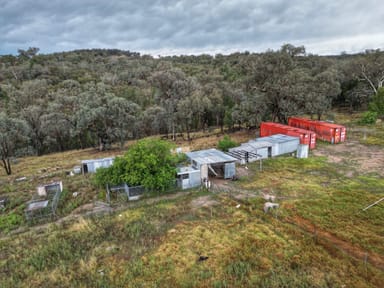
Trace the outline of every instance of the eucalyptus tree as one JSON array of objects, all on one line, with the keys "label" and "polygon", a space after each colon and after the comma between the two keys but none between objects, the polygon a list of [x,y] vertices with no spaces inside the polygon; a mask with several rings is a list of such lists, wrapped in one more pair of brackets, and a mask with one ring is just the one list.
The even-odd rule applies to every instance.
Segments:
[{"label": "eucalyptus tree", "polygon": [[140,125],[140,129],[141,135],[146,136],[157,134],[164,133],[168,134],[168,124],[166,120],[167,118],[167,111],[162,106],[154,105],[156,106],[151,106],[144,110],[141,116],[139,121]]},{"label": "eucalyptus tree", "polygon": [[380,88],[384,87],[384,52],[377,50],[367,50],[364,56],[360,58],[358,62],[359,68],[359,79],[365,82],[369,88],[372,92],[371,95],[376,94]]},{"label": "eucalyptus tree", "polygon": [[0,112],[0,156],[1,160],[0,164],[4,169],[7,175],[11,175],[12,171],[11,164],[11,158],[17,155],[18,149],[21,149],[27,146],[28,134],[28,127],[24,121],[19,119],[11,118],[3,112]]},{"label": "eucalyptus tree", "polygon": [[141,108],[135,103],[120,97],[117,97],[111,92],[109,87],[102,83],[88,85],[78,97],[78,104],[79,109],[76,113],[76,126],[78,133],[85,133],[93,139],[93,143],[97,142],[100,150],[105,150],[108,145],[118,141],[122,147],[126,138],[131,138],[135,136],[137,124],[138,114]]},{"label": "eucalyptus tree", "polygon": [[[86,138],[82,131],[78,130],[78,120],[76,112],[80,110],[80,102],[79,98],[83,90],[79,82],[72,80],[65,80],[59,84],[59,86],[57,90],[49,94],[50,98],[50,102],[47,108],[47,114],[44,118],[44,122],[50,139],[54,141],[58,149],[85,148],[86,146]],[[54,125],[56,120],[59,125]]]},{"label": "eucalyptus tree", "polygon": [[342,87],[342,96],[349,105],[351,110],[367,106],[370,101],[372,96],[376,94],[381,87],[383,87],[384,81],[384,52],[377,50],[368,50],[363,54],[357,55],[343,60],[338,63],[338,66],[343,76]]},{"label": "eucalyptus tree", "polygon": [[232,112],[232,120],[236,123],[240,125],[244,124],[247,127],[257,127],[265,117],[267,109],[267,103],[265,102],[264,95],[260,93],[255,92],[254,94],[243,94],[240,102],[235,105]]},{"label": "eucalyptus tree", "polygon": [[41,80],[37,79],[35,80],[25,81],[21,84],[19,88],[15,86],[11,85],[7,85],[7,92],[9,96],[10,100],[9,102],[9,106],[12,111],[16,113],[21,110],[33,105],[45,105],[47,101],[48,91],[49,86],[47,80]]},{"label": "eucalyptus tree", "polygon": [[107,113],[104,117],[111,117],[111,126],[107,128],[110,132],[112,141],[116,140],[120,143],[120,147],[123,148],[124,142],[128,139],[133,138],[137,135],[138,117],[140,110],[140,106],[133,102],[120,97],[113,97],[107,99]]},{"label": "eucalyptus tree", "polygon": [[[91,138],[92,144],[97,142],[100,150],[105,150],[106,146],[111,143],[111,134],[109,129],[112,125],[112,121],[108,116],[108,99],[115,96],[107,90],[107,86],[102,83],[96,84],[89,84],[84,87],[84,91],[77,98],[78,101],[77,106],[80,108],[75,112],[76,122],[76,129],[77,133]],[[89,143],[85,143],[87,146]]]},{"label": "eucalyptus tree", "polygon": [[41,119],[41,127],[47,137],[46,141],[50,149],[48,150],[59,151],[64,151],[68,149],[72,148],[70,144],[71,142],[71,130],[72,126],[68,115],[64,111],[64,105],[59,102],[54,101],[49,103],[47,109],[46,114],[43,115]]},{"label": "eucalyptus tree", "polygon": [[169,66],[163,70],[154,72],[151,79],[152,83],[156,89],[155,97],[157,104],[163,107],[167,112],[167,120],[169,129],[172,133],[172,139],[175,140],[175,136],[177,123],[177,112],[178,102],[182,99],[191,95],[198,87],[198,86],[194,78],[188,78],[181,70],[173,68],[169,68]]},{"label": "eucalyptus tree", "polygon": [[209,111],[212,115],[212,117],[214,120],[215,125],[220,127],[221,128],[221,132],[223,132],[224,121],[225,113],[226,109],[224,101],[224,95],[222,87],[216,83],[208,83],[202,87],[202,92],[204,96],[205,94],[210,103],[209,107]]},{"label": "eucalyptus tree", "polygon": [[44,153],[46,146],[47,132],[43,124],[43,119],[45,114],[45,110],[40,106],[36,105],[32,105],[23,109],[20,114],[22,118],[27,124],[29,128],[30,134],[30,138],[31,144],[38,156]]},{"label": "eucalyptus tree", "polygon": [[341,92],[341,88],[340,83],[337,79],[337,71],[330,69],[316,75],[312,78],[312,82],[311,93],[308,93],[305,101],[306,107],[306,112],[312,116],[314,114],[316,115],[318,120],[320,120],[323,114],[328,111],[332,108],[332,102]]},{"label": "eucalyptus tree", "polygon": [[187,139],[190,140],[190,133],[193,128],[205,129],[208,125],[208,114],[212,107],[212,103],[207,95],[202,94],[200,90],[195,90],[193,93],[182,99],[178,102],[178,108],[177,106],[179,123],[180,123],[187,133]]},{"label": "eucalyptus tree", "polygon": [[269,51],[257,58],[257,62],[253,65],[252,77],[247,80],[252,81],[252,85],[247,85],[251,87],[247,91],[251,93],[258,92],[262,92],[265,96],[265,101],[268,105],[268,108],[271,114],[272,121],[284,121],[286,120],[284,115],[286,114],[283,110],[288,108],[290,97],[287,97],[286,91],[283,91],[288,83],[289,76],[287,77],[288,73],[295,68],[295,54],[287,53],[285,48],[280,51]]}]

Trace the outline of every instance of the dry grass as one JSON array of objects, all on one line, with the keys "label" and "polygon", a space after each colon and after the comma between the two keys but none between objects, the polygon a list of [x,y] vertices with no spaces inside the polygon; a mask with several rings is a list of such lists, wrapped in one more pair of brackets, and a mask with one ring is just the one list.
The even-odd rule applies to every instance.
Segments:
[{"label": "dry grass", "polygon": [[[264,172],[259,172],[257,163],[250,165],[245,177],[226,185],[253,191],[263,191],[280,196],[280,209],[266,215],[262,209],[264,200],[258,197],[240,197],[196,191],[177,197],[170,196],[159,202],[149,199],[100,217],[79,217],[22,232],[0,237],[0,287],[288,287],[381,287],[384,281],[383,270],[369,258],[375,256],[380,260],[384,255],[382,240],[384,233],[382,226],[384,216],[382,203],[363,213],[361,209],[383,196],[384,181],[375,170],[380,166],[372,166],[369,171],[362,171],[359,151],[363,148],[368,152],[381,152],[376,146],[361,144],[360,133],[352,133],[355,148],[341,151],[343,146],[319,145],[317,157],[312,153],[310,159],[296,159],[288,157],[275,158],[264,162]],[[71,177],[65,175],[65,171],[79,164],[79,159],[100,158],[124,153],[117,149],[102,153],[90,149],[22,159],[14,166],[18,174],[11,177],[0,176],[2,183],[0,194],[10,196],[13,200],[10,210],[4,211],[1,219],[14,215],[23,215],[24,200],[28,200],[39,182],[63,179],[66,190],[64,205],[60,209],[63,216],[71,214],[79,206],[90,203],[99,198],[99,191],[93,187],[90,178],[79,175]],[[214,147],[222,136],[211,135],[203,138],[177,142],[178,146],[189,146],[191,150]],[[242,142],[255,137],[253,131],[240,131],[230,135],[235,141]],[[363,251],[369,254],[368,261],[354,257]],[[25,176],[30,180],[24,182],[15,182],[14,178]],[[314,237],[314,226],[319,230],[318,238]],[[74,191],[80,191],[78,198],[71,195]],[[199,256],[207,256],[207,260],[199,261]],[[22,226],[26,223],[18,223],[12,229]],[[348,171],[353,171],[353,177],[348,177]],[[38,178],[46,174],[53,174],[44,178]]]}]

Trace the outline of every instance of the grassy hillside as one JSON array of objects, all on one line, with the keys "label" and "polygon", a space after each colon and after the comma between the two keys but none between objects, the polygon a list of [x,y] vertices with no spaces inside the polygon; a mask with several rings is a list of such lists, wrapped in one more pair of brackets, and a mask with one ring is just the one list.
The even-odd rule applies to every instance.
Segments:
[{"label": "grassy hillside", "polygon": [[[117,207],[110,214],[87,216],[78,212],[104,195],[93,187],[89,177],[77,176],[65,176],[65,171],[77,163],[78,159],[103,157],[98,153],[92,156],[93,150],[77,151],[34,158],[21,159],[15,166],[16,175],[11,179],[1,176],[1,195],[12,196],[11,205],[1,214],[2,234],[0,241],[0,287],[381,287],[384,282],[384,252],[383,240],[384,201],[366,211],[361,210],[384,196],[384,166],[382,123],[370,128],[350,125],[347,143],[336,145],[321,143],[308,159],[280,157],[263,161],[263,172],[256,163],[240,170],[240,180],[232,182],[218,181],[213,191],[195,190],[147,199]],[[50,225],[26,226],[23,217],[24,201],[29,200],[37,182],[64,179],[65,194],[59,208],[61,219]],[[280,208],[266,214],[263,209],[262,193],[276,195]],[[199,147],[216,142],[220,138],[214,136],[191,144]],[[245,133],[231,137],[242,141],[253,136]],[[30,180],[15,183],[14,178],[25,176]],[[74,191],[80,191],[78,198],[71,195]],[[366,139],[378,139],[379,145]],[[12,216],[17,220],[10,224]]]}]

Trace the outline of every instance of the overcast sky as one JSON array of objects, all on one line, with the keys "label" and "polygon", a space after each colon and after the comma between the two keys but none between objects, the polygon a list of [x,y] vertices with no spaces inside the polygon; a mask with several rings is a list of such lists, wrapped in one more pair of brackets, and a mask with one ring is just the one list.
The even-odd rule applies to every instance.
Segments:
[{"label": "overcast sky", "polygon": [[159,55],[217,53],[226,54],[237,51],[263,52],[269,48],[277,49],[284,44],[304,45],[308,53],[319,54],[339,54],[343,51],[350,53],[371,49],[384,48],[384,9],[382,0],[228,0],[224,1],[214,0],[0,0],[0,54],[16,54],[18,49],[26,49],[30,47],[39,47],[41,53],[48,53],[90,48],[114,48],[138,52],[145,54]]}]

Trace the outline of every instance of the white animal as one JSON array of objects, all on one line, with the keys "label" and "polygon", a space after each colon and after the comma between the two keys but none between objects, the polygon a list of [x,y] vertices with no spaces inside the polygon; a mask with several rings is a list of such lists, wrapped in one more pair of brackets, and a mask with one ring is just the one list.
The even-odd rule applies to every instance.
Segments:
[{"label": "white animal", "polygon": [[274,209],[279,207],[279,204],[277,203],[267,202],[265,203],[264,204],[264,212],[267,213],[270,209]]}]

